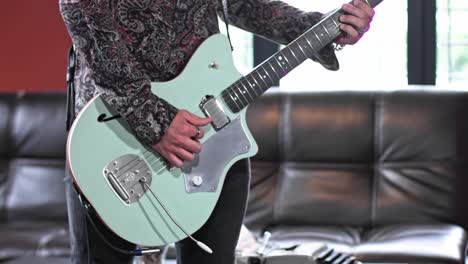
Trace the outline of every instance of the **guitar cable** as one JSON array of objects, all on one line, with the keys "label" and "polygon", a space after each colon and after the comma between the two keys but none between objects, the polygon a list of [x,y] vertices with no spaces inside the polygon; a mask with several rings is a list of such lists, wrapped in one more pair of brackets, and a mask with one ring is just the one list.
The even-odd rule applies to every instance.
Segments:
[{"label": "guitar cable", "polygon": [[85,200],[80,193],[77,193],[78,195],[79,200],[85,210],[86,214],[85,212],[87,218],[95,230],[98,235],[109,247],[118,252],[124,254],[129,255],[140,256],[148,254],[152,254],[160,252],[160,248],[140,248],[135,250],[131,250],[123,249],[112,244],[99,229],[90,214],[95,212],[90,210],[92,210],[92,206],[86,201]]},{"label": "guitar cable", "polygon": [[146,180],[144,177],[140,179],[140,183],[144,184],[146,186],[153,196],[158,202],[169,217],[176,226],[188,237],[194,242],[202,249],[206,252],[210,254],[214,253],[213,252],[212,249],[202,242],[194,238],[175,220],[169,211],[164,205],[159,198],[152,190]]},{"label": "guitar cable", "polygon": [[[133,250],[128,250],[120,248],[112,244],[104,235],[99,229],[92,218],[90,214],[95,211],[91,211],[93,207],[84,199],[80,193],[78,193],[78,197],[80,201],[86,212],[86,216],[89,221],[97,233],[100,238],[110,247],[114,250],[123,254],[139,256],[147,254],[153,254],[158,252],[161,250],[158,248],[145,248]],[[156,194],[152,191],[150,187],[146,181],[146,178],[143,178],[139,181],[146,186],[153,196],[161,206],[166,213],[174,224],[188,237],[198,246],[207,253],[211,254],[213,253],[212,249],[202,242],[196,239],[192,236],[177,222],[169,211],[164,205]]]}]

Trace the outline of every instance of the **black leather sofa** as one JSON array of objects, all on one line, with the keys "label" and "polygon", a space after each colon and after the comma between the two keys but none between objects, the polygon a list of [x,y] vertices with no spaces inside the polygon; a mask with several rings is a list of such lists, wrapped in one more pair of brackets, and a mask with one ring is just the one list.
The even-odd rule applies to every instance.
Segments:
[{"label": "black leather sofa", "polygon": [[[324,242],[338,250],[351,253],[368,262],[433,263],[465,263],[468,221],[465,191],[468,186],[467,162],[468,142],[468,92],[415,90],[391,92],[341,91],[297,93],[269,93],[251,106],[248,112],[248,123],[260,146],[260,153],[252,159],[252,174],[251,191],[245,223],[250,229],[260,233],[266,229],[272,232],[272,241],[278,245],[287,245]],[[29,94],[5,94],[0,95],[0,263],[66,263],[68,251],[68,235],[65,198],[63,184],[65,137],[65,95],[61,93]]]},{"label": "black leather sofa", "polygon": [[252,229],[260,231],[269,230],[272,234],[272,241],[283,247],[320,241],[340,251],[356,255],[360,260],[376,263],[435,263],[440,264],[465,263],[467,241],[468,213],[467,207],[468,167],[468,93],[452,91],[409,90],[392,92],[346,92],[272,93],[253,105],[249,110],[248,123],[260,147],[258,155],[252,159],[252,173],[251,190],[245,224]]},{"label": "black leather sofa", "polygon": [[68,229],[66,207],[64,184],[63,184],[65,160],[65,97],[63,93],[32,94],[24,94],[2,93],[0,97],[0,263],[64,263],[69,253]]}]

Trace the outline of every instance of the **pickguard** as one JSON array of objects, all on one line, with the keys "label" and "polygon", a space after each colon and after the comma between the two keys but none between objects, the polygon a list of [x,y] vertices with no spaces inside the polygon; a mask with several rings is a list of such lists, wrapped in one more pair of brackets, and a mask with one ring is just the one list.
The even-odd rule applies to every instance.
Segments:
[{"label": "pickguard", "polygon": [[245,133],[241,123],[240,116],[232,121],[229,125],[219,131],[204,142],[202,146],[202,152],[195,157],[194,161],[184,164],[182,171],[185,178],[186,191],[189,193],[206,192],[215,192],[223,175],[223,171],[230,161],[232,161],[235,157],[246,153],[250,150],[251,146],[249,139]]}]

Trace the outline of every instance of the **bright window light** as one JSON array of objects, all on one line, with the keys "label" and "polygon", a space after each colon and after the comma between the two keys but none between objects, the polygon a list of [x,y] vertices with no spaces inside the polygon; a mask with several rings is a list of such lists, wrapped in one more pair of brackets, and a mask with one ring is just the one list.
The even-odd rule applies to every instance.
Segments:
[{"label": "bright window light", "polygon": [[[342,51],[337,52],[340,65],[340,70],[336,72],[328,71],[320,65],[309,60],[304,63],[281,80],[280,88],[289,90],[320,89],[367,89],[386,88],[393,89],[407,86],[407,1],[384,1],[375,9],[376,14],[371,25],[370,31],[355,45],[346,46]],[[283,1],[306,11],[318,11],[325,13],[341,6],[345,1],[340,0],[307,1],[301,0],[285,0]]]}]

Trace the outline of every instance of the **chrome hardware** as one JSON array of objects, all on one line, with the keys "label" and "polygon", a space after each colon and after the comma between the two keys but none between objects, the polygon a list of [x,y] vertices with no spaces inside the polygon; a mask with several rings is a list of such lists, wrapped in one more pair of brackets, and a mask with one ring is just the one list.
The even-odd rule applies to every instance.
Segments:
[{"label": "chrome hardware", "polygon": [[229,117],[225,114],[223,107],[215,97],[211,96],[207,96],[202,99],[202,101],[199,106],[204,113],[209,117],[213,118],[212,124],[215,129],[217,131],[221,129],[231,122],[230,121]]},{"label": "chrome hardware", "polygon": [[199,176],[193,176],[192,178],[192,182],[194,186],[201,186],[203,182],[203,178]]},{"label": "chrome hardware", "polygon": [[208,67],[208,68],[216,70],[219,69],[220,65],[215,61],[214,61],[210,63]]},{"label": "chrome hardware", "polygon": [[110,162],[103,170],[103,174],[109,185],[120,199],[126,204],[130,204],[138,201],[147,190],[141,182],[147,183],[151,185],[152,178],[151,171],[147,163],[136,155],[129,154],[120,157]]},{"label": "chrome hardware", "polygon": [[[203,142],[203,151],[195,156],[195,159],[191,162],[185,162],[182,168],[182,174],[185,179],[185,185],[187,193],[212,192],[216,192],[217,189],[224,170],[227,164],[236,157],[244,154],[250,151],[244,146],[251,146],[251,142],[245,133],[242,124],[240,117],[232,120],[230,124]],[[193,177],[199,177],[203,180],[201,186],[195,186]]]}]

